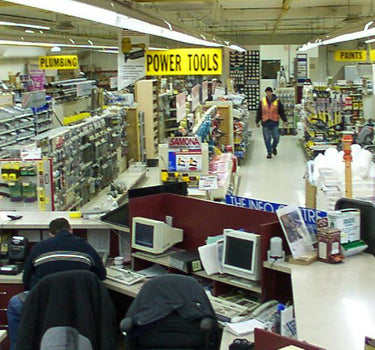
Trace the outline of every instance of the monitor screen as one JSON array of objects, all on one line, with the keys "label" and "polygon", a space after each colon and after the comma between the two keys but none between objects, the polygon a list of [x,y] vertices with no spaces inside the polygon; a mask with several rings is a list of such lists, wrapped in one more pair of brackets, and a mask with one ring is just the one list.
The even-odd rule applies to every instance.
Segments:
[{"label": "monitor screen", "polygon": [[258,281],[260,278],[260,270],[261,266],[260,255],[260,235],[239,230],[229,229],[224,229],[224,238],[222,262],[223,272],[238,277]]},{"label": "monitor screen", "polygon": [[135,243],[138,245],[146,247],[153,248],[154,242],[153,244],[154,238],[154,228],[153,226],[140,223],[136,223],[135,228]]},{"label": "monitor screen", "polygon": [[225,261],[224,259],[225,264],[251,271],[253,266],[252,261],[253,252],[254,246],[254,241],[246,241],[242,239],[228,236],[225,243],[226,244]]}]

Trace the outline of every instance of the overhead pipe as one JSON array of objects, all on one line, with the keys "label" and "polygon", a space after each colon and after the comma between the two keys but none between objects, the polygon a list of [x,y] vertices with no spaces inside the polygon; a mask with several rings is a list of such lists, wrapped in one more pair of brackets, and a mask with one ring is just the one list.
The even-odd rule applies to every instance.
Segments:
[{"label": "overhead pipe", "polygon": [[283,0],[281,11],[281,12],[277,20],[273,29],[273,34],[275,34],[281,22],[283,15],[289,11],[291,4],[293,0]]}]

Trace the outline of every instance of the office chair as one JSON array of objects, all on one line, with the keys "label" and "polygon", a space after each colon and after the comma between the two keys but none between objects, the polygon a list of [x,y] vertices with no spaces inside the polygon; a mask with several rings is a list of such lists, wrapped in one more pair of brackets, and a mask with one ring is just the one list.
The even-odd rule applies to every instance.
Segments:
[{"label": "office chair", "polygon": [[144,284],[139,293],[132,303],[120,325],[120,330],[126,333],[126,339],[127,349],[134,350],[159,350],[163,349],[206,350],[215,350],[218,346],[218,324],[214,311],[202,286],[193,278],[189,276],[174,274],[168,274],[150,280]]},{"label": "office chair", "polygon": [[115,310],[108,292],[106,288],[93,272],[82,270],[55,273],[45,277],[40,281],[27,296],[21,318],[17,339],[16,350],[74,350],[114,350],[116,346],[116,319]]}]

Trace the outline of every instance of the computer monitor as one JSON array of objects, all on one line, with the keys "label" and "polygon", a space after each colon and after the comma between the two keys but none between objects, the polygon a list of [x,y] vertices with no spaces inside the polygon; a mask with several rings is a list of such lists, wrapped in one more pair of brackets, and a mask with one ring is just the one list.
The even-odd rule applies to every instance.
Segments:
[{"label": "computer monitor", "polygon": [[346,209],[352,208],[360,210],[360,237],[368,246],[365,252],[375,255],[375,205],[371,202],[362,200],[347,198],[341,198],[336,202],[335,206],[335,210]]},{"label": "computer monitor", "polygon": [[260,257],[260,235],[232,229],[224,229],[224,244],[222,260],[223,272],[239,277],[255,281],[260,280],[260,270],[261,266]]},{"label": "computer monitor", "polygon": [[160,254],[164,252],[175,244],[183,241],[183,230],[181,229],[172,227],[164,222],[142,217],[133,217],[132,224],[132,248],[155,254]]}]

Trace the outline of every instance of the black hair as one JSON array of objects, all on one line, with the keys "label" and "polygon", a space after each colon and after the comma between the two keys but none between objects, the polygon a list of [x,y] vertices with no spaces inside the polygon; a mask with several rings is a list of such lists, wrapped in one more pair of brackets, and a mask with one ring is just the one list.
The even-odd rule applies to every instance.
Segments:
[{"label": "black hair", "polygon": [[273,92],[273,89],[271,87],[267,87],[265,90],[266,93],[268,91]]},{"label": "black hair", "polygon": [[59,218],[52,220],[49,224],[49,229],[51,233],[51,234],[55,235],[61,231],[65,230],[66,231],[70,231],[71,228],[69,223],[67,219],[63,218]]}]

